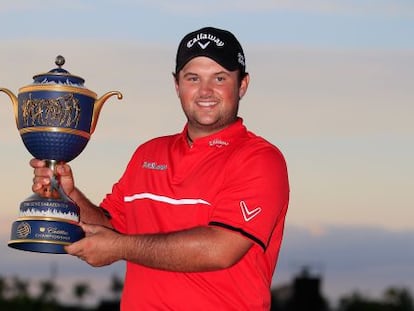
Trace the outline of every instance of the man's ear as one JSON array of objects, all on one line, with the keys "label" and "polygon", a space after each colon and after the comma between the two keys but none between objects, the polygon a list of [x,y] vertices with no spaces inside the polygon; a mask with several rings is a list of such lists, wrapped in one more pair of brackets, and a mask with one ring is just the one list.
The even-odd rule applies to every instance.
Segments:
[{"label": "man's ear", "polygon": [[176,93],[178,97],[180,97],[179,94],[178,86],[179,82],[178,83],[179,75],[180,74],[172,72],[172,74],[174,82]]},{"label": "man's ear", "polygon": [[246,73],[242,80],[240,84],[239,91],[239,97],[240,99],[244,96],[247,91],[250,79],[250,77],[248,73]]}]

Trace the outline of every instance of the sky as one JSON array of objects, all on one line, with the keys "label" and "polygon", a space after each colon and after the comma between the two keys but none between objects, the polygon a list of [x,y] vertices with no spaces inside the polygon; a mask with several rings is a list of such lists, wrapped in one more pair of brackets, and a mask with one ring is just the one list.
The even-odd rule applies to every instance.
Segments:
[{"label": "sky", "polygon": [[[414,2],[410,0],[375,0],[188,1],[133,1],[129,0],[81,1],[0,0],[1,47],[0,52],[0,87],[6,87],[17,95],[19,88],[31,84],[33,75],[46,72],[55,67],[54,58],[61,53],[66,59],[64,68],[86,80],[85,86],[99,95],[117,89],[124,94],[123,100],[109,99],[102,109],[96,130],[82,154],[71,162],[77,184],[95,203],[99,202],[121,175],[132,153],[139,144],[153,137],[181,131],[185,122],[173,85],[172,74],[178,42],[186,33],[205,26],[214,26],[232,31],[243,45],[251,80],[248,92],[241,102],[240,113],[249,129],[281,148],[287,160],[291,187],[291,200],[286,221],[286,233],[273,283],[275,287],[289,281],[305,264],[323,278],[323,293],[332,300],[356,290],[368,295],[379,296],[387,286],[407,286],[414,292],[414,253],[411,246],[414,236],[413,208],[414,146],[413,104],[414,60]],[[23,145],[15,124],[11,102],[5,94],[0,93],[0,127],[1,173],[0,188],[3,206],[0,221],[0,275],[36,279],[48,278],[52,267],[58,267],[57,278],[64,288],[76,280],[93,280],[96,296],[107,293],[106,281],[114,273],[122,276],[124,263],[98,269],[91,268],[69,256],[21,252],[7,247],[11,223],[16,220],[19,203],[31,194],[32,169],[28,165],[31,156]]]}]

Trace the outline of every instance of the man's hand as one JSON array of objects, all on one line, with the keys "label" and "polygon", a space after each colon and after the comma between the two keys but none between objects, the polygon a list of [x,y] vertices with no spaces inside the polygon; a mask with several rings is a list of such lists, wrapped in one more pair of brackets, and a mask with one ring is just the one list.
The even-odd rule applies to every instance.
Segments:
[{"label": "man's hand", "polygon": [[80,224],[86,235],[83,239],[70,245],[65,247],[68,254],[75,256],[83,260],[93,267],[99,267],[111,264],[116,261],[122,259],[122,244],[120,241],[122,235],[104,226],[81,223]]},{"label": "man's hand", "polygon": [[30,162],[30,166],[34,168],[34,176],[33,180],[32,191],[43,197],[53,197],[53,192],[51,189],[51,181],[54,174],[57,179],[62,190],[70,197],[75,188],[73,176],[70,166],[67,164],[57,164],[54,172],[47,166],[45,161],[37,159],[32,159]]}]

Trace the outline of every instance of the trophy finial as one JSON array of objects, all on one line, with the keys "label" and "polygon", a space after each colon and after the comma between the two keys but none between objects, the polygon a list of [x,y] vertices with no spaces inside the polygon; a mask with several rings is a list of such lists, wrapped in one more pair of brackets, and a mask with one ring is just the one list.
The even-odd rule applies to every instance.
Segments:
[{"label": "trophy finial", "polygon": [[60,69],[65,63],[65,58],[63,56],[59,55],[56,58],[55,63]]}]

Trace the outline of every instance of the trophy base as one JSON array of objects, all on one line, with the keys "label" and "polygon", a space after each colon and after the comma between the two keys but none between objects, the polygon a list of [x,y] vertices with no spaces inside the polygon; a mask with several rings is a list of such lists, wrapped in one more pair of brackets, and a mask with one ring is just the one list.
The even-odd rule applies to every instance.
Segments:
[{"label": "trophy base", "polygon": [[12,226],[10,242],[8,242],[8,246],[20,250],[45,253],[65,254],[64,246],[68,245],[81,239],[86,236],[80,226],[74,223],[64,222],[60,221],[40,220],[27,219],[15,221]]},{"label": "trophy base", "polygon": [[16,249],[35,252],[48,253],[57,253],[61,254],[66,253],[63,247],[84,238],[85,234],[79,225],[79,207],[62,193],[60,197],[50,198],[44,198],[34,193],[20,204],[19,215],[18,219],[13,223],[11,231],[11,237],[8,246]]}]

